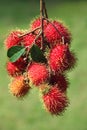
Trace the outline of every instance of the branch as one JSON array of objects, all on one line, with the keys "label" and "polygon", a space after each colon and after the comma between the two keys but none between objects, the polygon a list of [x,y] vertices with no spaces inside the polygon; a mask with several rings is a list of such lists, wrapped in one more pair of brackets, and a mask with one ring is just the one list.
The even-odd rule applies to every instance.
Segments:
[{"label": "branch", "polygon": [[38,27],[33,30],[24,34],[19,36],[21,38],[31,33],[33,33],[37,30],[41,28],[42,27]]},{"label": "branch", "polygon": [[41,49],[43,50],[44,39],[44,35],[43,31],[44,27],[44,18],[43,20],[44,14],[44,8],[43,4],[44,0],[40,0],[40,12],[41,24]]},{"label": "branch", "polygon": [[42,34],[40,30],[34,41],[35,44],[36,41],[41,35]]},{"label": "branch", "polygon": [[43,2],[44,10],[45,17],[48,18],[48,16],[46,6],[45,2]]}]

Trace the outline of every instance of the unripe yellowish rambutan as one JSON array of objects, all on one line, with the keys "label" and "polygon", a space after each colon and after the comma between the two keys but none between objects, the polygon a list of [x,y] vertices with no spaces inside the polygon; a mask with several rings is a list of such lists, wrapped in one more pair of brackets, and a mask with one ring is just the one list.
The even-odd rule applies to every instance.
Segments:
[{"label": "unripe yellowish rambutan", "polygon": [[23,76],[19,76],[15,78],[14,78],[10,84],[9,86],[10,90],[11,93],[18,98],[25,96],[28,92],[30,88],[29,84],[26,82]]}]

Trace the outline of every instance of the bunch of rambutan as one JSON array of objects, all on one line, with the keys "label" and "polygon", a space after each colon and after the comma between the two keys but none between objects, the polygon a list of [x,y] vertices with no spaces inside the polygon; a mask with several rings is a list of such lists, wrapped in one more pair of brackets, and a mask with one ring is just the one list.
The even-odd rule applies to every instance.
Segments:
[{"label": "bunch of rambutan", "polygon": [[[6,65],[6,68],[9,75],[13,78],[9,86],[11,93],[15,96],[19,98],[23,97],[24,96],[29,92],[30,88],[32,88],[36,87],[40,90],[43,103],[47,111],[53,115],[58,115],[62,114],[68,105],[69,104],[69,100],[67,96],[67,89],[69,84],[68,79],[66,75],[66,73],[74,67],[76,63],[76,59],[75,54],[71,51],[70,47],[71,39],[71,34],[67,27],[61,22],[59,21],[49,21],[45,19],[43,19],[43,29],[41,33],[41,18],[37,18],[31,23],[30,27],[30,31],[25,32],[20,30],[12,31],[9,35],[5,41],[5,45],[10,56]],[[19,47],[21,47],[25,49],[23,53],[17,58],[15,55],[17,54],[18,56]],[[15,56],[15,60],[11,58]],[[43,36],[42,35],[43,32]]]}]

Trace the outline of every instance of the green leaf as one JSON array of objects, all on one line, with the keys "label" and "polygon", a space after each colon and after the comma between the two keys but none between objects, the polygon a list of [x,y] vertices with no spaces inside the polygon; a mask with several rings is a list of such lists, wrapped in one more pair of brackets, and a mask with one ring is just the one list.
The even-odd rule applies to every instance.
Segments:
[{"label": "green leaf", "polygon": [[38,46],[34,44],[31,48],[30,51],[31,57],[33,61],[38,62],[42,62],[43,63],[47,61],[43,53]]},{"label": "green leaf", "polygon": [[17,61],[23,54],[25,52],[25,48],[22,46],[14,46],[12,47],[8,50],[7,55],[8,56],[10,61],[13,62]]}]

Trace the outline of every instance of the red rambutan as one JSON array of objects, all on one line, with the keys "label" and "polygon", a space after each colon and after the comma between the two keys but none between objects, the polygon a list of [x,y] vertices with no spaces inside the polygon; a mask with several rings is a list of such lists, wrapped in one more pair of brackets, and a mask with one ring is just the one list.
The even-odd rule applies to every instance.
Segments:
[{"label": "red rambutan", "polygon": [[61,92],[58,88],[59,87],[54,86],[53,87],[49,87],[51,88],[47,91],[45,91],[47,92],[43,94],[42,97],[45,108],[45,109],[53,115],[61,115],[64,111],[68,105],[69,103],[69,102],[65,94]]},{"label": "red rambutan", "polygon": [[29,84],[26,83],[25,80],[23,76],[19,76],[15,78],[14,78],[12,82],[11,82],[9,86],[10,88],[10,92],[15,96],[19,98],[25,96],[28,92],[30,88]]},{"label": "red rambutan", "polygon": [[8,74],[13,77],[17,76],[21,74],[20,70],[12,63],[11,62],[7,62],[6,67]]},{"label": "red rambutan", "polygon": [[36,41],[36,43],[35,40],[36,36],[37,35],[31,34],[29,34],[23,37],[23,43],[25,47],[30,47],[31,49],[31,47],[34,43],[35,42],[35,44],[37,44],[40,48],[41,46],[41,38],[39,37]]},{"label": "red rambutan", "polygon": [[49,76],[48,71],[45,65],[40,63],[33,63],[29,66],[28,71],[28,76],[30,80],[30,82],[37,86],[44,82],[48,79],[48,74]]},{"label": "red rambutan", "polygon": [[[44,31],[47,41],[53,46],[55,46],[58,42],[59,44],[59,40],[60,42],[63,36],[64,38],[64,43],[70,43],[71,39],[71,34],[66,26],[62,25],[64,24],[58,21],[53,21],[52,24],[50,22],[45,30],[45,33]],[[52,25],[53,23],[54,25],[55,26]],[[55,28],[56,26],[56,30]]]},{"label": "red rambutan", "polygon": [[68,45],[62,44],[60,44],[56,46],[51,50],[49,58],[49,63],[50,67],[52,70],[52,71],[56,72],[56,71],[61,73],[62,72],[66,70],[68,70],[74,67],[76,62],[76,58],[73,53],[69,51],[69,49]]},{"label": "red rambutan", "polygon": [[25,46],[28,47],[26,46],[31,47],[35,39],[35,35],[31,34],[27,34],[29,35],[25,35],[23,38],[23,42],[24,46]]},{"label": "red rambutan", "polygon": [[22,39],[23,38],[18,37],[23,34],[23,32],[18,30],[16,31],[11,32],[5,41],[5,45],[7,49],[11,48],[11,47],[16,45],[20,45],[20,43]]},{"label": "red rambutan", "polygon": [[22,57],[20,58],[15,62],[14,63],[10,62],[7,62],[6,68],[9,75],[11,75],[13,77],[17,76],[21,74],[22,74],[23,70],[24,72],[27,65],[27,61],[25,61]]},{"label": "red rambutan", "polygon": [[58,87],[59,90],[60,88],[60,91],[64,93],[64,91],[65,93],[68,87],[68,83],[69,84],[68,80],[65,75],[61,74],[54,74],[56,75],[51,74],[50,77],[50,81],[49,81],[51,85],[54,85]]},{"label": "red rambutan", "polygon": [[[41,19],[40,18],[36,18],[36,20],[35,18],[31,24],[31,30],[35,30],[34,29],[41,26]],[[47,26],[47,22],[48,21],[44,20],[44,30]],[[38,33],[37,29],[36,31],[36,35]]]}]

